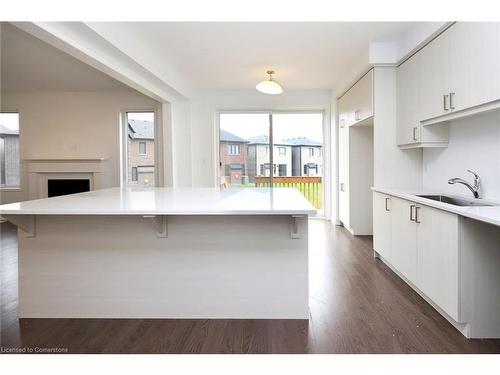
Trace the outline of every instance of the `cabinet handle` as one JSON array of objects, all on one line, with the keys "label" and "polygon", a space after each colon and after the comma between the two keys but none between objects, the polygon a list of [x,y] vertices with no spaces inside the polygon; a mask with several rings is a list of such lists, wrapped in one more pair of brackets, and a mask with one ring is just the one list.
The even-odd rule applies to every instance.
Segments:
[{"label": "cabinet handle", "polygon": [[418,210],[422,207],[415,206],[415,221],[416,223],[420,223],[419,219],[418,215],[419,217],[418,212],[419,212]]},{"label": "cabinet handle", "polygon": [[361,119],[360,112],[360,110],[356,110],[358,111],[355,111],[355,120],[358,121]]},{"label": "cabinet handle", "polygon": [[418,141],[417,133],[418,127],[413,127],[413,139],[414,141]]},{"label": "cabinet handle", "polygon": [[449,96],[448,94],[444,95],[443,96],[443,109],[446,111],[450,110],[449,109],[447,105],[447,100]]},{"label": "cabinet handle", "polygon": [[450,98],[450,109],[452,110],[456,109],[455,108],[453,104],[453,98],[455,94],[454,92],[450,92],[449,96]]},{"label": "cabinet handle", "polygon": [[385,211],[390,211],[390,209],[388,207],[388,203],[390,199],[391,198],[387,197],[385,199]]},{"label": "cabinet handle", "polygon": [[410,205],[410,221],[415,221],[414,217],[413,216],[413,208],[417,207],[414,205]]}]

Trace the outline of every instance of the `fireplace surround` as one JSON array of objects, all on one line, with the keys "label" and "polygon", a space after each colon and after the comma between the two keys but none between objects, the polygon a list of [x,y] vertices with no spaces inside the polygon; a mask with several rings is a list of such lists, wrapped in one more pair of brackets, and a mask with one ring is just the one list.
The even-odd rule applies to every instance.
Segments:
[{"label": "fireplace surround", "polygon": [[107,159],[27,159],[29,178],[29,199],[49,198],[49,180],[88,180],[88,190],[93,190],[107,187],[107,174],[108,166]]}]

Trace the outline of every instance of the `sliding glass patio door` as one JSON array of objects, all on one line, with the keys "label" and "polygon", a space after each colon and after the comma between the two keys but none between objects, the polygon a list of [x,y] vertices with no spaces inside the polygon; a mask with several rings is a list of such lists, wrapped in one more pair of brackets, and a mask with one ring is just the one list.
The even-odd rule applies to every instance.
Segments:
[{"label": "sliding glass patio door", "polygon": [[219,113],[219,169],[220,186],[225,187],[286,187],[298,189],[322,214],[324,202],[324,157],[323,112],[275,112],[257,112]]}]

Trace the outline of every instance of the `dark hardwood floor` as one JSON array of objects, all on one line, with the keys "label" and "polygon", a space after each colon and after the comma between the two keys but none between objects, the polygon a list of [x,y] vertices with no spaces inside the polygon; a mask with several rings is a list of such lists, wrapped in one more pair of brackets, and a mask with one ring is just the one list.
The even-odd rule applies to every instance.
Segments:
[{"label": "dark hardwood floor", "polygon": [[500,340],[467,340],[417,294],[380,261],[373,258],[371,237],[352,237],[344,229],[323,221],[313,220],[310,226],[310,320],[159,320],[93,319],[17,319],[17,242],[14,227],[7,223],[1,225],[1,347],[6,348],[20,347],[35,348],[65,348],[70,353],[500,353]]}]

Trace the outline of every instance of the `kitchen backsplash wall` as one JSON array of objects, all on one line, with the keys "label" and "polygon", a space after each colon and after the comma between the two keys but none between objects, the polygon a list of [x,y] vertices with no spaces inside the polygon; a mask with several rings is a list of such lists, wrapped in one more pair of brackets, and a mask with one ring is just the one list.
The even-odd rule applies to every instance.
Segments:
[{"label": "kitchen backsplash wall", "polygon": [[478,116],[454,121],[450,123],[449,134],[449,144],[448,148],[424,149],[423,156],[423,184],[424,188],[458,194],[472,195],[466,187],[458,184],[450,185],[446,182],[452,177],[460,177],[472,182],[474,177],[465,170],[469,169],[474,170],[481,176],[482,186],[481,193],[483,198],[489,199],[500,200],[500,110]]}]

